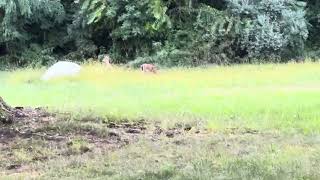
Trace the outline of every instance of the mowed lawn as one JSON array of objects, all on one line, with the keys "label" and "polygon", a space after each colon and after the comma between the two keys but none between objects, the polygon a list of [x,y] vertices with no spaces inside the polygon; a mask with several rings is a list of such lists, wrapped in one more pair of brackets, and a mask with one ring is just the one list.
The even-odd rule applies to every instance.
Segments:
[{"label": "mowed lawn", "polygon": [[180,122],[200,122],[212,130],[230,127],[242,127],[258,129],[278,129],[282,131],[299,131],[307,133],[315,133],[320,132],[320,63],[306,63],[304,64],[295,64],[243,65],[221,67],[160,70],[158,74],[145,74],[139,71],[122,68],[107,69],[99,64],[86,64],[79,77],[55,80],[48,82],[43,82],[38,79],[45,70],[24,69],[11,72],[0,72],[0,95],[10,104],[16,106],[47,106],[52,109],[62,111],[70,111],[77,115],[93,114],[97,116],[120,119],[125,118],[134,120],[143,118],[149,121],[159,121],[165,124]]}]

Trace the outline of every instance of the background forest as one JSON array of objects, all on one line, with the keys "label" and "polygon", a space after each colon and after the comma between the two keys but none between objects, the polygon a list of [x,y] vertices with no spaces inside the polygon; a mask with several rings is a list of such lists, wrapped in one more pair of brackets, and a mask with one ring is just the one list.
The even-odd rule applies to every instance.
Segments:
[{"label": "background forest", "polygon": [[96,59],[107,53],[112,57],[112,63],[128,63],[133,66],[146,62],[158,64],[164,66],[194,66],[213,63],[220,64],[267,62],[286,62],[292,60],[300,61],[305,58],[315,59],[320,56],[320,43],[318,35],[320,31],[320,2],[316,0],[306,0],[302,1],[290,0],[2,0],[1,0],[0,1],[0,63],[2,68],[10,66],[38,66],[51,64],[59,60],[66,59],[74,61],[84,61],[91,58]]}]

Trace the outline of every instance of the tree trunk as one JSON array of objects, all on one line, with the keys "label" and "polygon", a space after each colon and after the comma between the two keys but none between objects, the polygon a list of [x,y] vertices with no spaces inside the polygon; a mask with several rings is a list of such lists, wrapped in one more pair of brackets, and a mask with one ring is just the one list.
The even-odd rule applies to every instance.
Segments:
[{"label": "tree trunk", "polygon": [[12,108],[7,104],[6,104],[2,98],[1,96],[0,99],[0,122],[5,123],[11,123],[13,120],[12,112]]}]

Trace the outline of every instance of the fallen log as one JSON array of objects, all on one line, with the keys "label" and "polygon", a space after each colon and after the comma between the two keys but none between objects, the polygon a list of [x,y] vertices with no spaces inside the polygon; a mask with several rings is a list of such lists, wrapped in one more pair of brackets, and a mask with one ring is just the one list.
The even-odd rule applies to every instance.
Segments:
[{"label": "fallen log", "polygon": [[8,105],[3,99],[4,98],[0,97],[0,122],[5,123],[5,124],[12,123],[13,121],[13,108]]}]

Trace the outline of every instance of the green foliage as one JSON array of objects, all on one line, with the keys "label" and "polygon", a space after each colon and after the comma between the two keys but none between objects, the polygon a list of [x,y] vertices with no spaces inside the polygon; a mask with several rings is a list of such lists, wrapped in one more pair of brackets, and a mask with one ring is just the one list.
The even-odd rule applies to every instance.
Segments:
[{"label": "green foliage", "polygon": [[59,0],[15,0],[17,1],[9,0],[0,0],[0,17],[1,21],[0,30],[0,45],[2,45],[2,51],[11,55],[8,59],[14,59],[14,56],[18,56],[17,59],[18,59],[17,63],[21,65],[22,64],[31,63],[31,61],[37,61],[37,59],[30,58],[29,60],[24,53],[29,46],[31,42],[38,43],[39,45],[45,42],[52,41],[52,39],[49,39],[51,33],[55,32],[53,29],[62,24],[64,20],[65,16],[65,12],[63,7]]},{"label": "green foliage", "polygon": [[234,16],[238,17],[241,21],[242,30],[239,32],[238,39],[239,43],[243,49],[247,51],[249,57],[263,58],[272,56],[279,57],[288,57],[297,55],[301,55],[304,47],[304,41],[307,39],[308,35],[307,23],[305,17],[305,10],[304,12],[305,3],[292,0],[262,0],[258,1],[238,0],[230,0],[228,11]]},{"label": "green foliage", "polygon": [[[171,26],[169,17],[166,14],[167,8],[161,0],[143,0],[139,1],[129,0],[85,0],[81,2],[80,18],[82,18],[82,28],[92,27],[93,28],[90,32],[111,41],[112,43],[101,42],[101,39],[97,40],[99,44],[103,44],[111,47],[109,51],[112,53],[113,59],[116,59],[116,62],[125,62],[136,57],[137,55],[148,54],[152,51],[152,42],[159,39],[163,39],[165,30]],[[108,35],[104,33],[108,31]]]},{"label": "green foliage", "polygon": [[235,34],[238,30],[236,24],[238,20],[222,11],[219,11],[209,6],[200,6],[196,21],[193,26],[197,29],[196,33],[198,37],[193,45],[194,53],[197,57],[198,61],[203,61],[207,63],[226,64],[234,62],[235,54],[232,46],[233,42],[234,44]]},{"label": "green foliage", "polygon": [[[0,59],[6,63],[22,65],[23,64],[46,64],[51,61],[44,56],[43,60],[24,54],[39,54],[35,48],[28,49],[32,43],[43,49],[51,49],[49,56],[61,59],[83,60],[91,58],[96,58],[106,53],[110,54],[113,63],[129,63],[137,65],[142,62],[150,62],[168,66],[195,66],[209,63],[222,64],[256,62],[275,60],[287,61],[293,58],[300,58],[304,55],[309,54],[316,58],[320,54],[317,49],[319,45],[318,34],[320,30],[319,11],[319,2],[314,0],[299,1],[295,0],[226,0],[220,1],[196,0],[50,0],[0,0]],[[39,59],[34,61],[41,63],[34,63],[32,59]],[[106,48],[106,52],[101,50]]]},{"label": "green foliage", "polygon": [[64,9],[59,0],[52,1],[50,0],[21,0],[17,1],[7,0],[0,0],[0,8],[2,11],[2,20],[0,28],[1,35],[0,38],[0,43],[13,41],[16,40],[25,40],[29,39],[26,32],[25,28],[28,28],[28,26],[34,26],[30,27],[32,31],[33,28],[39,28],[42,30],[48,30],[58,24],[62,23],[64,19],[65,15]]},{"label": "green foliage", "polygon": [[29,48],[22,51],[21,55],[18,62],[22,65],[29,65],[33,67],[37,67],[50,64],[56,61],[56,59],[52,54],[53,49],[51,48],[44,48],[36,44],[30,44]]},{"label": "green foliage", "polygon": [[308,27],[310,36],[309,37],[306,45],[308,49],[307,52],[307,56],[317,60],[320,55],[319,46],[320,48],[320,39],[318,35],[319,35],[320,29],[320,1],[314,0],[305,0],[305,1],[307,4],[307,12],[306,17],[309,24],[309,26]]},{"label": "green foliage", "polygon": [[[153,57],[154,61],[167,66],[197,66],[203,64],[213,63],[218,64],[226,64],[234,62],[236,58],[231,45],[233,44],[236,30],[234,24],[236,23],[236,19],[228,15],[224,12],[203,4],[198,4],[191,8],[187,7],[179,9],[181,16],[171,15],[176,25],[175,29],[171,31],[165,44]],[[186,23],[180,23],[186,21]]]}]

